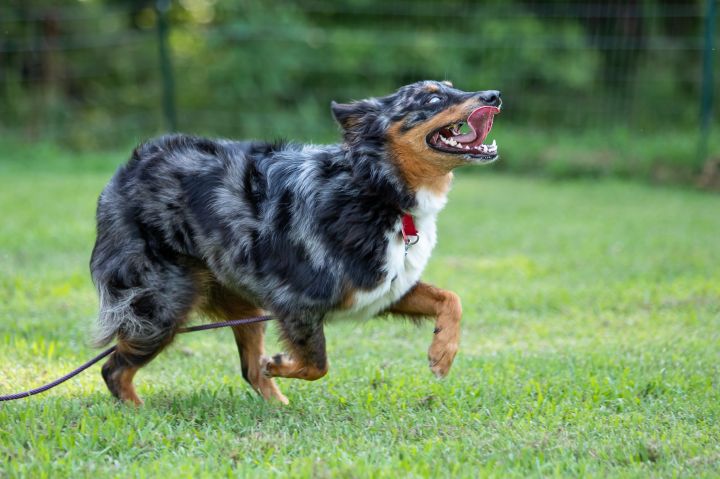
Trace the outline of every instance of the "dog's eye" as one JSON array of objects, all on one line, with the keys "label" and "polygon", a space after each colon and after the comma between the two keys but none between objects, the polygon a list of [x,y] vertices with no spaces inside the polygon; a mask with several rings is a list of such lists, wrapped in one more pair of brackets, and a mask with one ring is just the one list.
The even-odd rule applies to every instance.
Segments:
[{"label": "dog's eye", "polygon": [[441,98],[438,96],[433,96],[426,100],[426,104],[433,104],[437,103],[441,101]]}]

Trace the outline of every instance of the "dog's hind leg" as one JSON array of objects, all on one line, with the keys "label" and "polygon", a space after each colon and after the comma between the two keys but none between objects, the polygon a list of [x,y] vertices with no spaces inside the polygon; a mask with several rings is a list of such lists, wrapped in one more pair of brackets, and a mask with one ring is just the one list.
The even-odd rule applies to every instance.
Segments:
[{"label": "dog's hind leg", "polygon": [[137,405],[143,404],[137,395],[132,382],[137,371],[152,360],[168,345],[172,342],[179,326],[184,323],[192,307],[186,297],[177,297],[167,296],[162,299],[156,297],[161,293],[157,291],[153,294],[146,294],[131,303],[132,310],[141,320],[135,328],[120,329],[117,334],[117,349],[109,358],[102,368],[102,375],[109,389],[114,396],[126,402],[131,402]]},{"label": "dog's hind leg", "polygon": [[325,339],[322,322],[318,321],[309,322],[280,319],[280,324],[282,335],[285,343],[289,346],[291,352],[289,356],[283,353],[275,355],[271,358],[264,358],[262,368],[265,374],[270,377],[298,378],[312,381],[322,378],[327,372],[329,367],[326,354]]},{"label": "dog's hind leg", "polygon": [[460,333],[460,324],[462,309],[459,297],[455,293],[437,288],[425,283],[418,283],[402,298],[394,305],[387,310],[387,312],[413,317],[435,317],[436,326],[434,332],[434,337],[428,352],[429,365],[432,372],[438,377],[443,377],[447,375],[451,367],[458,348]]},{"label": "dog's hind leg", "polygon": [[[265,353],[264,344],[265,324],[255,323],[232,327],[240,358],[243,378],[265,399],[275,399],[287,405],[288,400],[277,387],[273,380],[261,372],[261,363]],[[208,301],[204,308],[207,313],[223,321],[253,317],[262,315],[263,311],[242,298],[228,291],[219,285],[215,285],[208,296]]]},{"label": "dog's hind leg", "polygon": [[[173,340],[179,326],[183,324],[197,301],[198,280],[191,270],[183,266],[149,261],[143,264],[137,257],[135,265],[128,262],[122,277],[132,278],[133,282],[101,281],[104,277],[96,279],[101,295],[101,306],[100,323],[106,332],[104,336],[108,340],[108,331],[117,337],[117,349],[109,358],[102,368],[102,375],[111,393],[119,399],[138,405],[142,403],[135,391],[132,382],[137,370],[148,363]],[[116,271],[115,278],[120,277]]]},{"label": "dog's hind leg", "polygon": [[117,348],[102,367],[102,376],[110,392],[117,398],[125,402],[130,402],[140,406],[143,402],[138,396],[132,382],[137,371],[152,360],[162,349],[172,341],[174,334],[169,334],[154,344],[135,345],[130,341],[122,339],[118,340]]}]

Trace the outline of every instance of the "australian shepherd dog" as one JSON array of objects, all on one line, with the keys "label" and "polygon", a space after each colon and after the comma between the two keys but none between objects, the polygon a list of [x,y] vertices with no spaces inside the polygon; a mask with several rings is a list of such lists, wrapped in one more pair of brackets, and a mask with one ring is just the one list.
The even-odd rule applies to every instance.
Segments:
[{"label": "australian shepherd dog", "polygon": [[323,325],[337,318],[368,318],[386,313],[417,319],[430,318],[436,323],[428,354],[430,370],[439,378],[448,374],[459,346],[461,305],[458,295],[419,281],[436,242],[436,217],[446,202],[454,167],[491,162],[498,158],[496,143],[484,144],[501,103],[499,91],[463,92],[449,82],[423,81],[403,87],[387,96],[344,104],[332,103],[331,110],[342,130],[343,141],[335,145],[315,145],[207,139],[183,135],[166,135],[136,147],[129,162],[118,170],[100,196],[97,211],[97,238],[89,267],[101,301],[95,342],[101,346],[117,338],[117,348],[101,369],[110,393],[124,401],[141,404],[132,383],[135,373],[168,345],[193,310],[224,320],[272,314],[288,352],[265,356],[263,324],[244,325],[233,328],[244,379],[264,398],[288,402],[274,382],[273,377],[317,380],[329,372]]}]

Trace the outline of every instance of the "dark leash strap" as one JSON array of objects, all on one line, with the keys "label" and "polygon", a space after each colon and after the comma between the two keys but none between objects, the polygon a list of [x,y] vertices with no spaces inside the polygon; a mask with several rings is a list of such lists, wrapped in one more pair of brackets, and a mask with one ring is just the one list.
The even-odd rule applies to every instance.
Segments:
[{"label": "dark leash strap", "polygon": [[[45,392],[72,378],[112,353],[116,348],[116,346],[112,346],[69,373],[49,383],[37,388],[22,392],[3,396],[0,396],[0,402],[16,400]],[[179,334],[228,327],[264,322],[272,319],[272,316],[259,316],[248,318],[228,321],[181,328],[176,332]]]}]

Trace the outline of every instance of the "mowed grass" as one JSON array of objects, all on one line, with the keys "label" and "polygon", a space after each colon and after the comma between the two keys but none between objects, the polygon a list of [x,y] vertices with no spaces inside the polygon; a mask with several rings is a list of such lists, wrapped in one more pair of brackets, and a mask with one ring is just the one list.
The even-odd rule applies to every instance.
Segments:
[{"label": "mowed grass", "polygon": [[[0,476],[5,477],[253,477],[526,477],[531,476],[718,477],[720,466],[720,197],[688,190],[652,187],[608,180],[557,182],[492,174],[492,167],[460,174],[439,224],[439,245],[423,278],[460,294],[464,305],[462,345],[449,378],[435,381],[426,365],[426,352],[434,328],[386,319],[326,326],[331,371],[318,382],[277,381],[292,403],[287,407],[263,403],[243,382],[230,330],[185,334],[137,376],[138,391],[147,403],[139,409],[118,404],[105,389],[98,366],[47,394],[0,405]],[[87,267],[94,238],[94,209],[97,196],[123,155],[73,157],[51,149],[15,153],[0,165],[0,395],[36,386],[67,372],[97,353],[87,343],[98,305]],[[271,339],[270,353],[280,347]]]}]

